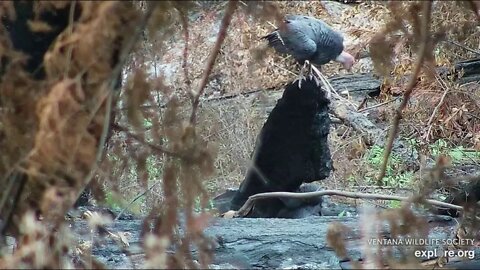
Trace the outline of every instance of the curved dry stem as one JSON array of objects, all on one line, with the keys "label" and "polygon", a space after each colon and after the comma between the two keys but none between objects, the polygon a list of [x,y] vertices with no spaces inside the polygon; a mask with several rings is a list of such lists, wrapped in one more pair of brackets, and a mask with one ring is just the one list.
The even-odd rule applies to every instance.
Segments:
[{"label": "curved dry stem", "polygon": [[[350,192],[337,190],[322,190],[324,191],[307,192],[303,193],[283,192],[273,192],[261,193],[254,195],[250,196],[243,206],[236,212],[236,217],[243,217],[247,215],[251,210],[256,200],[270,198],[285,198],[308,199],[328,195],[332,195],[345,197],[359,199],[382,200],[409,201],[412,200],[408,197],[396,196],[392,195],[376,194],[370,194],[354,192]],[[441,207],[453,209],[461,211],[464,209],[460,206],[431,199],[424,200],[431,205]]]},{"label": "curved dry stem", "polygon": [[189,27],[187,13],[186,15],[183,11],[180,13],[180,17],[182,25],[184,36],[184,40],[185,44],[183,52],[183,60],[182,67],[184,72],[185,82],[186,85],[189,90],[191,87],[191,82],[190,77],[188,71],[188,56],[189,36]]},{"label": "curved dry stem", "polygon": [[238,4],[238,0],[230,0],[221,23],[220,29],[215,44],[209,57],[204,71],[202,75],[199,87],[197,91],[191,93],[193,101],[192,102],[192,110],[190,118],[190,122],[193,126],[196,120],[196,115],[198,108],[200,96],[202,95],[206,86],[208,82],[208,78],[213,68],[216,59],[219,53],[227,32],[230,23]]},{"label": "curved dry stem", "polygon": [[140,136],[130,132],[126,127],[121,126],[117,124],[113,124],[112,128],[125,133],[127,136],[135,140],[143,145],[146,145],[158,154],[164,154],[171,157],[181,158],[182,159],[188,160],[188,157],[179,153],[173,152],[167,149],[165,149],[159,146],[152,143],[146,141],[140,137]]},{"label": "curved dry stem", "polygon": [[394,119],[393,117],[392,125],[387,143],[385,147],[384,157],[380,171],[377,181],[377,185],[381,186],[383,183],[382,181],[385,176],[388,162],[393,146],[394,141],[398,133],[400,120],[402,117],[402,113],[407,105],[417,81],[419,75],[426,57],[426,52],[429,47],[428,45],[429,41],[429,28],[431,16],[432,1],[424,1],[423,6],[422,29],[422,40],[419,49],[418,56],[413,73],[404,93],[402,101],[398,108],[396,109]]}]

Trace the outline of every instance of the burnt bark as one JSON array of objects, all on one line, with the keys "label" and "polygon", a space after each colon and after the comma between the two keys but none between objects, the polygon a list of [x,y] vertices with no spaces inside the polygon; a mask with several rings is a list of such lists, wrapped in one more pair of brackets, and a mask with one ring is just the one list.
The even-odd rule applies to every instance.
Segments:
[{"label": "burnt bark", "polygon": [[474,59],[469,59],[461,61],[455,63],[452,71],[442,67],[437,69],[440,75],[444,78],[450,78],[454,80],[460,84],[464,84],[476,81],[480,81],[480,58],[472,58]]},{"label": "burnt bark", "polygon": [[351,95],[365,94],[371,96],[376,96],[380,94],[381,86],[381,81],[372,74],[368,73],[363,73],[359,74],[354,74],[340,75],[329,78],[330,83],[335,90],[340,93],[346,89]]},{"label": "burnt bark", "polygon": [[[328,107],[329,101],[322,90],[318,87],[314,81],[308,80],[303,82],[300,89],[297,82],[290,83],[286,88],[282,97],[270,114],[257,139],[256,146],[252,157],[253,163],[248,170],[245,178],[232,202],[231,209],[238,210],[250,196],[258,193],[274,191],[296,191],[302,183],[308,183],[328,177],[332,168],[332,162],[327,140],[330,126],[330,119],[328,113]],[[275,199],[268,199],[258,203],[250,216],[255,217],[276,217],[281,209],[285,206],[281,200]]]}]

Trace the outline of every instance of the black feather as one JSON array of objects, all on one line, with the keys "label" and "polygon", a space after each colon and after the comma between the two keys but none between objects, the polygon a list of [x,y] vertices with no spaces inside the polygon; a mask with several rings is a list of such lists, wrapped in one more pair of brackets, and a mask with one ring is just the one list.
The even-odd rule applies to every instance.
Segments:
[{"label": "black feather", "polygon": [[262,38],[267,40],[270,47],[274,48],[276,51],[282,54],[288,54],[289,52],[289,50],[280,34],[278,30],[276,30],[271,33],[263,37]]},{"label": "black feather", "polygon": [[311,17],[299,15],[286,15],[285,26],[281,29],[277,29],[263,38],[268,41],[268,45],[274,48],[279,53],[292,55],[298,61],[302,63],[306,60],[318,65],[323,65],[335,59],[343,50],[343,39],[342,35],[334,30],[323,21]]}]

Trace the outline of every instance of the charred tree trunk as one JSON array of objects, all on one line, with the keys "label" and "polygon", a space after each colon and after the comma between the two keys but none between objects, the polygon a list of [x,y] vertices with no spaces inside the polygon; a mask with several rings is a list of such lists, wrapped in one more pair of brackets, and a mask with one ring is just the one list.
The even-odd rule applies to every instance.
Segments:
[{"label": "charred tree trunk", "polygon": [[[238,210],[250,196],[258,193],[274,191],[296,191],[303,182],[307,183],[328,177],[332,168],[332,162],[327,140],[330,127],[330,119],[328,113],[329,100],[325,97],[325,93],[320,89],[312,79],[303,82],[300,89],[297,82],[293,82],[286,87],[282,97],[270,114],[257,139],[256,147],[252,156],[253,164],[248,170],[246,177],[232,201],[231,209]],[[277,199],[270,199],[259,202],[250,216],[257,217],[277,217],[279,213],[285,206],[283,202]]]}]

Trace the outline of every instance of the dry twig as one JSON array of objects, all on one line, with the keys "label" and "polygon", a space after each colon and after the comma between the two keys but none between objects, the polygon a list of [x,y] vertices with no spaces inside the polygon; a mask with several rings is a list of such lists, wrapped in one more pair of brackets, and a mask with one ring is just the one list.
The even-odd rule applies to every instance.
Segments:
[{"label": "dry twig", "polygon": [[431,13],[432,3],[431,1],[425,1],[423,4],[422,31],[422,38],[418,53],[418,57],[413,73],[404,93],[402,102],[396,110],[395,115],[392,122],[392,125],[387,143],[385,147],[384,157],[380,171],[377,181],[377,185],[382,185],[382,181],[385,176],[388,162],[393,147],[393,143],[397,135],[399,128],[400,119],[402,118],[402,113],[407,105],[416,83],[424,62],[426,56],[426,52],[428,48],[429,36],[429,29]]},{"label": "dry twig", "polygon": [[234,13],[237,7],[238,1],[236,0],[230,0],[221,23],[220,29],[218,34],[217,39],[211,53],[207,61],[206,67],[203,72],[199,87],[197,92],[191,92],[192,98],[192,110],[190,118],[190,123],[194,124],[196,120],[196,111],[197,113],[200,98],[208,82],[208,78],[213,68],[216,59],[220,51],[222,45],[227,33],[228,28]]},{"label": "dry twig", "polygon": [[113,124],[112,128],[116,129],[116,130],[124,132],[127,136],[132,138],[138,142],[149,147],[156,152],[160,154],[165,154],[169,156],[180,158],[187,158],[182,155],[181,154],[170,151],[159,146],[148,142],[144,140],[139,136],[130,132],[127,128],[124,127],[117,124]]},{"label": "dry twig", "polygon": [[[342,196],[345,197],[359,199],[382,200],[410,201],[412,200],[408,197],[396,196],[392,195],[376,194],[368,194],[355,192],[351,192],[335,190],[322,190],[324,191],[307,192],[303,193],[285,192],[273,192],[261,193],[250,196],[243,206],[238,210],[235,216],[240,217],[246,216],[252,208],[255,200],[270,198],[286,198],[307,199],[321,196],[330,195]],[[449,208],[459,210],[463,210],[463,207],[456,205],[435,200],[427,199],[426,202],[434,206]]]},{"label": "dry twig", "polygon": [[431,115],[427,123],[428,128],[427,132],[424,136],[425,140],[426,139],[428,138],[431,131],[432,125],[433,120],[438,111],[443,104],[445,99],[445,98],[450,91],[450,90],[451,89],[446,86],[444,81],[437,75],[435,76],[437,81],[444,90],[443,94],[441,98]]},{"label": "dry twig", "polygon": [[388,104],[396,101],[400,98],[398,97],[396,98],[395,98],[391,100],[378,104],[377,104],[373,106],[362,109],[358,111],[359,113],[374,109]]},{"label": "dry twig", "polygon": [[184,35],[184,39],[185,45],[183,53],[183,60],[182,67],[184,72],[185,82],[188,89],[192,88],[191,87],[191,82],[190,77],[188,71],[188,56],[189,36],[189,31],[188,27],[189,27],[187,14],[185,12],[181,11],[180,16],[181,21]]}]

